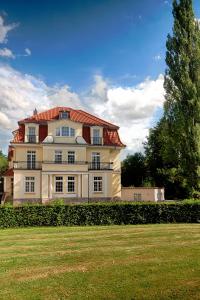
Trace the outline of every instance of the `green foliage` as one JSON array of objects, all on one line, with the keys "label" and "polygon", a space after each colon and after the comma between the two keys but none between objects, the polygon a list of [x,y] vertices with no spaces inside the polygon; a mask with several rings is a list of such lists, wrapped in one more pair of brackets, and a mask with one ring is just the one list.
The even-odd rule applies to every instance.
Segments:
[{"label": "green foliage", "polygon": [[186,195],[192,195],[195,189],[199,191],[199,179],[200,149],[200,126],[199,122],[200,110],[200,30],[194,16],[191,0],[181,0],[173,2],[173,8],[174,24],[172,36],[168,36],[166,47],[167,47],[166,58],[167,67],[164,86],[166,93],[165,111],[164,116],[166,124],[166,136],[170,138],[170,143],[166,144],[165,150],[168,154],[173,152],[174,161],[176,162],[176,174],[183,178],[183,185],[185,189]]},{"label": "green foliage", "polygon": [[140,224],[148,224],[161,223],[180,222],[195,223],[200,222],[200,201],[187,203],[166,203],[168,204],[147,203],[99,204],[77,205],[47,205],[15,207],[4,207],[0,208],[0,228],[13,227],[42,226],[60,226],[62,225],[67,226],[98,225],[103,225]]},{"label": "green foliage", "polygon": [[8,161],[6,156],[0,151],[0,176],[3,175],[6,170],[7,170],[8,166]]},{"label": "green foliage", "polygon": [[150,175],[156,186],[165,186],[167,199],[180,199],[184,197],[192,197],[200,191],[200,130],[200,47],[200,30],[194,16],[191,0],[182,0],[178,1],[173,1],[173,9],[174,23],[172,36],[168,35],[166,46],[167,47],[166,58],[167,67],[164,84],[165,92],[164,116],[157,125],[151,131],[147,142],[145,146],[145,152],[149,169]]},{"label": "green foliage", "polygon": [[125,186],[135,186],[140,187],[138,186],[143,186],[145,180],[147,180],[147,168],[145,162],[145,156],[141,153],[136,153],[133,155],[128,155],[122,164],[122,185]]}]

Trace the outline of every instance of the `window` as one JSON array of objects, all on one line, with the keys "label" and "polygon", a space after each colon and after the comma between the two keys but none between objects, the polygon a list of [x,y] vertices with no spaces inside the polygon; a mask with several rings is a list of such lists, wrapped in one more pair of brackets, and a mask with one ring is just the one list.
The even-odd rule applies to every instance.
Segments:
[{"label": "window", "polygon": [[99,170],[100,168],[100,153],[98,152],[93,152],[92,155],[92,169],[94,169],[95,171],[95,169]]},{"label": "window", "polygon": [[74,164],[75,162],[75,152],[73,151],[68,151],[68,164]]},{"label": "window", "polygon": [[35,127],[28,127],[29,131],[29,135],[35,135]]},{"label": "window", "polygon": [[62,127],[62,134],[60,135],[65,136],[69,136],[69,127]]},{"label": "window", "polygon": [[27,151],[27,169],[35,169],[36,167],[36,152],[34,151]]},{"label": "window", "polygon": [[55,150],[55,163],[62,163],[62,151],[60,150]]},{"label": "window", "polygon": [[68,119],[69,117],[69,112],[65,111],[61,112],[60,113],[60,119]]},{"label": "window", "polygon": [[75,192],[75,177],[72,176],[68,176],[67,187],[67,191],[70,192]]},{"label": "window", "polygon": [[94,183],[93,181],[94,185],[94,192],[102,192],[102,177],[96,176],[94,178]]},{"label": "window", "polygon": [[142,199],[141,194],[139,193],[134,193],[134,201],[141,201]]},{"label": "window", "polygon": [[61,175],[60,177],[56,176],[55,179],[55,192],[63,192],[63,178]]},{"label": "window", "polygon": [[56,131],[56,136],[60,136],[60,128],[57,128]]},{"label": "window", "polygon": [[61,136],[70,137],[74,137],[75,135],[75,129],[73,128],[68,127],[64,126],[64,127],[57,128],[56,131],[56,136]]},{"label": "window", "polygon": [[28,127],[28,142],[31,143],[35,143],[36,142],[36,138],[35,129],[37,128],[33,127]]},{"label": "window", "polygon": [[100,145],[102,141],[100,135],[100,129],[93,129],[93,144],[96,145]]},{"label": "window", "polygon": [[28,193],[34,193],[35,191],[35,177],[25,177],[25,192]]}]

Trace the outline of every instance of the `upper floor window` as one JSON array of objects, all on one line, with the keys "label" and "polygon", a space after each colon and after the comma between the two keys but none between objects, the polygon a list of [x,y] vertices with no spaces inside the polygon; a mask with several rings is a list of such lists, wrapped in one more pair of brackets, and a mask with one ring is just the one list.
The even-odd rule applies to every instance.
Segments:
[{"label": "upper floor window", "polygon": [[30,143],[35,143],[36,141],[36,128],[34,127],[28,127],[28,136],[27,136],[29,144]]},{"label": "upper floor window", "polygon": [[56,136],[72,137],[76,136],[75,135],[75,129],[73,128],[68,127],[64,126],[63,127],[57,128],[56,131]]},{"label": "upper floor window", "polygon": [[55,163],[62,163],[62,151],[60,150],[55,150]]},{"label": "upper floor window", "polygon": [[93,129],[93,134],[92,143],[95,145],[101,145],[102,143],[102,139],[100,135],[100,129]]},{"label": "upper floor window", "polygon": [[60,113],[59,118],[62,119],[69,119],[69,112],[67,111],[63,111],[61,112]]},{"label": "upper floor window", "polygon": [[70,164],[74,164],[75,162],[75,152],[73,151],[68,151],[68,163]]}]

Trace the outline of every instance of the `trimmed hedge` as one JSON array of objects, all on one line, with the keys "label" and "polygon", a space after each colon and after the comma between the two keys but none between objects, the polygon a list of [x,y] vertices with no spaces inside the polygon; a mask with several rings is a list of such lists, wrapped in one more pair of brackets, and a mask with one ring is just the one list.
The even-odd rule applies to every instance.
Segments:
[{"label": "trimmed hedge", "polygon": [[137,224],[173,223],[178,223],[182,222],[187,223],[200,223],[200,202],[195,203],[172,203],[168,204],[156,203],[136,203],[104,204],[70,205],[49,205],[13,207],[0,207],[0,228],[36,226],[71,226],[78,225],[76,226],[91,225],[106,225]]}]

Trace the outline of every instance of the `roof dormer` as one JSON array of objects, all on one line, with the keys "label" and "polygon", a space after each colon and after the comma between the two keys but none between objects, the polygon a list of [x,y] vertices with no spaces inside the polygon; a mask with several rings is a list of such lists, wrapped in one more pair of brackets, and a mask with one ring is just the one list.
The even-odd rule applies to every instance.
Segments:
[{"label": "roof dormer", "polygon": [[70,112],[68,111],[60,111],[59,114],[59,119],[70,119]]}]

